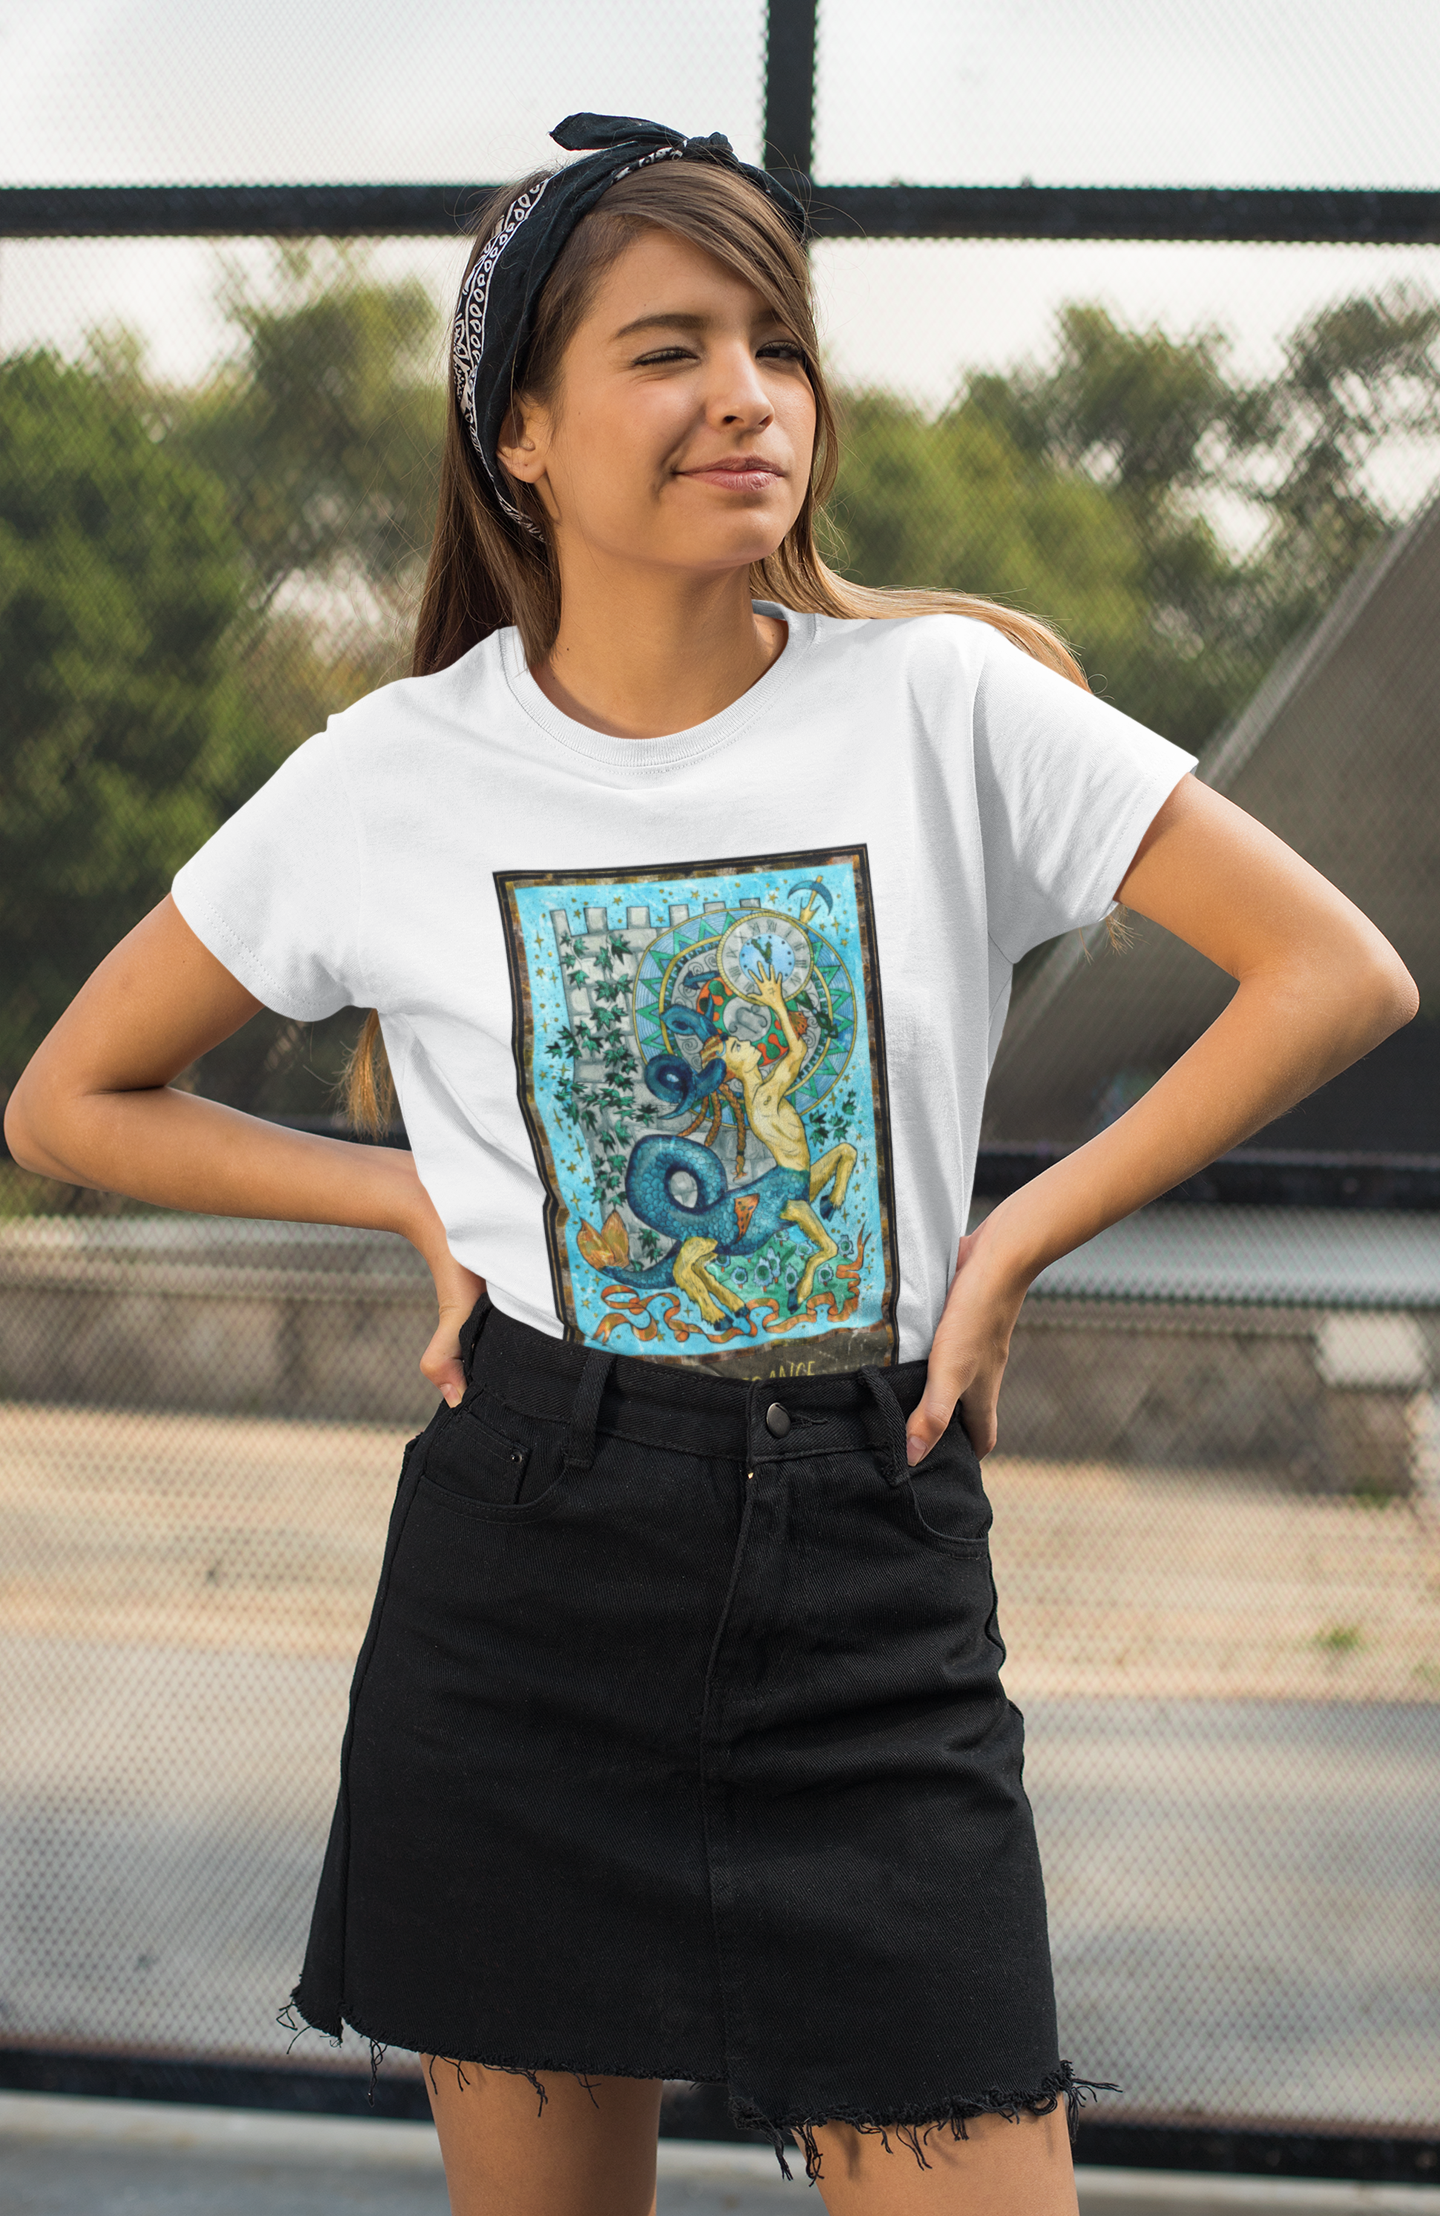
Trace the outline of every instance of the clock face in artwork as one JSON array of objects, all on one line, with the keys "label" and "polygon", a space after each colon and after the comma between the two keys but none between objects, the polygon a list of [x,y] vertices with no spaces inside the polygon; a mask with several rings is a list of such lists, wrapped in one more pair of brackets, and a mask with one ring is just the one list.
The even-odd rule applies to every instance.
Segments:
[{"label": "clock face in artwork", "polygon": [[814,964],[809,935],[791,918],[771,912],[750,912],[729,928],[719,942],[716,961],[721,977],[732,993],[753,1000],[759,980],[770,974],[776,975],[787,1002],[803,992]]}]

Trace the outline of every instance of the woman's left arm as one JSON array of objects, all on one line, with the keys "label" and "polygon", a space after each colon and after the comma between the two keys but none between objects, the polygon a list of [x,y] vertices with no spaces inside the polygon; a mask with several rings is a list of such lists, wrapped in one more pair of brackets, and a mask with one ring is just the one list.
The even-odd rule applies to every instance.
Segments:
[{"label": "woman's left arm", "polygon": [[967,1432],[982,1456],[995,1445],[997,1399],[1013,1328],[1029,1284],[1046,1265],[1165,1192],[1292,1106],[1413,1018],[1419,1005],[1415,983],[1390,944],[1359,910],[1283,842],[1224,798],[1187,776],[1158,813],[1117,892],[1119,900],[1196,948],[1237,980],[1237,989],[1222,1014],[1146,1094],[1113,1125],[1000,1203],[961,1244],[957,1269],[933,1345],[926,1394],[907,1424],[909,1457],[916,1463],[940,1437],[958,1400]]}]

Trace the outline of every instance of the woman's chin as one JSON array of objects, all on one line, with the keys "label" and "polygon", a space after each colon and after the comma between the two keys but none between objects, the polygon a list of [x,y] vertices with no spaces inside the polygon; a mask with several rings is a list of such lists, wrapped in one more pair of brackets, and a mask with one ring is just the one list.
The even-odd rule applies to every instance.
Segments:
[{"label": "woman's chin", "polygon": [[[596,558],[622,569],[668,570],[691,576],[718,576],[749,568],[774,556],[794,521],[787,515],[761,515],[754,512],[698,516],[692,511],[684,515],[669,513],[658,530],[651,519],[644,530],[632,530],[613,522],[608,528],[575,532],[576,545],[584,547],[586,568],[593,577]],[[560,533],[562,572],[566,563],[566,534]]]},{"label": "woman's chin", "polygon": [[750,528],[701,533],[691,527],[670,550],[676,568],[715,574],[747,568],[772,558],[783,542],[789,524],[783,522],[756,529],[757,519],[748,519]]},{"label": "woman's chin", "polygon": [[703,492],[698,499],[684,499],[671,508],[666,520],[670,542],[711,547],[736,561],[763,559],[775,552],[796,520],[789,498],[777,499],[773,489],[767,493],[715,495]]}]

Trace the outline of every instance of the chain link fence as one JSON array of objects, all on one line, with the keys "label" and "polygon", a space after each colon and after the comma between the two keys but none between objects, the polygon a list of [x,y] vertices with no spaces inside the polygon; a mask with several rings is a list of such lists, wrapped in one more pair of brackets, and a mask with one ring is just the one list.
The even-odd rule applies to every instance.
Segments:
[{"label": "chain link fence", "polygon": [[[1202,774],[1293,842],[1378,918],[1422,985],[1411,1029],[1188,1188],[1045,1273],[1023,1312],[989,1473],[1010,1693],[1026,1711],[1067,2054],[1125,2089],[1107,2111],[1121,2122],[1387,2136],[1424,2176],[1440,2132],[1440,1033],[1440,711],[1440,288],[1431,245],[848,236],[832,224],[814,251],[847,433],[833,558],[857,578],[984,590],[1056,621],[1110,699],[1202,754]],[[297,1971],[334,1788],[349,1669],[363,1629],[402,1443],[430,1413],[415,1361],[431,1329],[427,1280],[404,1245],[383,1236],[179,1217],[57,1187],[0,1164],[0,2037],[12,2083],[27,2053],[284,2064],[275,2015]],[[403,669],[427,534],[444,373],[444,317],[466,250],[448,237],[8,237],[0,247],[1,1086],[7,1088],[90,967],[164,891],[173,870],[331,710]],[[30,44],[14,184],[510,173],[546,158],[545,129],[569,107],[658,114],[761,155],[766,21],[758,4],[692,16],[630,1],[599,24],[557,0],[533,9],[526,42],[433,0],[401,57],[381,15],[315,9],[182,39],[157,5],[121,53],[102,36],[65,66]],[[1283,68],[1281,10],[1178,7],[1127,26],[1126,11],[904,9],[878,56],[871,17],[829,0],[819,20],[814,158],[821,179],[1426,188],[1440,45],[1421,11],[1382,5],[1358,59],[1348,18],[1313,24],[1297,86]],[[991,1089],[977,1210],[1125,1111],[1222,1006],[1229,982],[1164,934],[1136,925],[1125,948],[1067,941],[1026,958]],[[329,1129],[354,1014],[311,1029],[262,1015],[180,1080],[255,1113]],[[306,2041],[294,2060],[344,2071],[359,2058]],[[208,73],[229,73],[223,110],[192,97]],[[1124,145],[1100,93],[1129,84]]]}]

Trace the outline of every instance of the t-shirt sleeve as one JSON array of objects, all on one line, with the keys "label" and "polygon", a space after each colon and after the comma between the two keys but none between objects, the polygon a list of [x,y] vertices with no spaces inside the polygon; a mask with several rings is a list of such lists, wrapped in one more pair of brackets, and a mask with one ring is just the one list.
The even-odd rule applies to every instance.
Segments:
[{"label": "t-shirt sleeve", "polygon": [[1104,918],[1151,822],[1182,777],[1195,767],[1196,758],[1039,663],[996,633],[986,649],[974,701],[975,776],[984,856],[990,937],[1011,963],[1042,941]]},{"label": "t-shirt sleeve", "polygon": [[295,1020],[316,1021],[347,1005],[369,1005],[357,945],[361,864],[354,815],[332,732],[304,742],[253,797],[224,823],[176,875],[171,893],[184,920],[216,958],[267,1007]]}]

